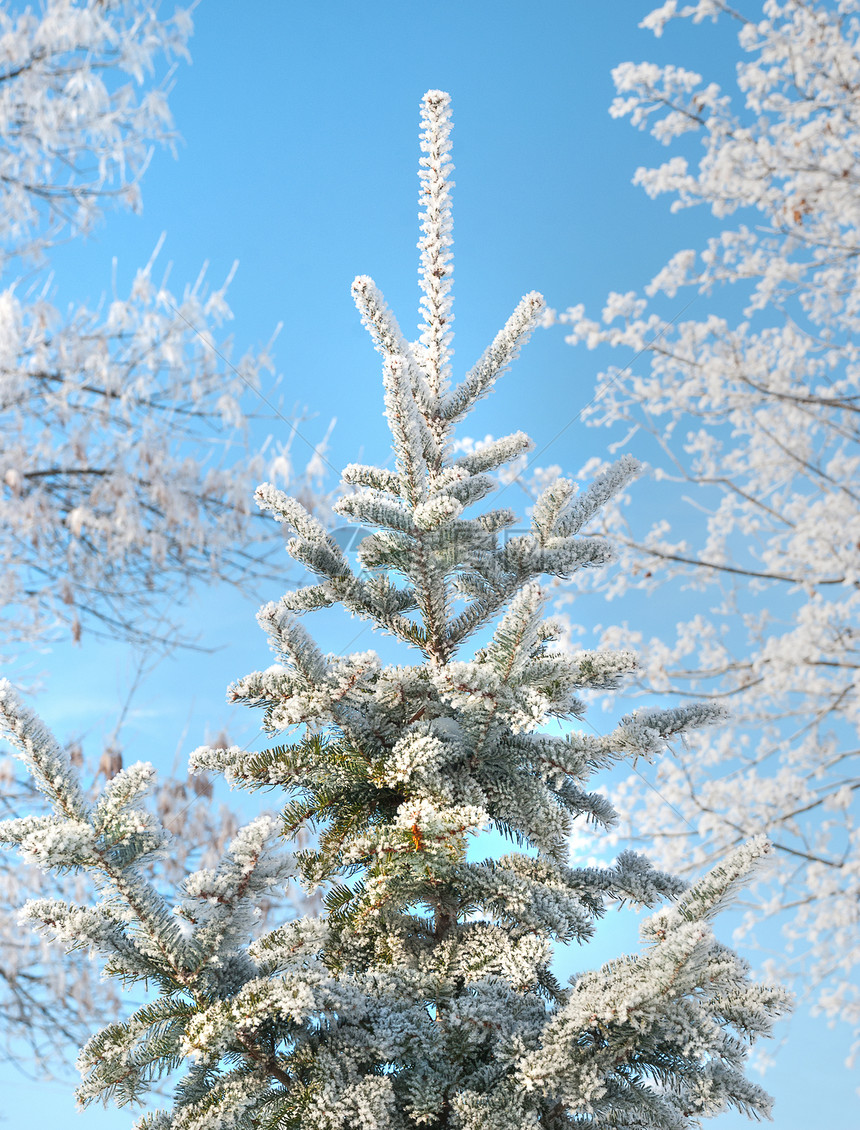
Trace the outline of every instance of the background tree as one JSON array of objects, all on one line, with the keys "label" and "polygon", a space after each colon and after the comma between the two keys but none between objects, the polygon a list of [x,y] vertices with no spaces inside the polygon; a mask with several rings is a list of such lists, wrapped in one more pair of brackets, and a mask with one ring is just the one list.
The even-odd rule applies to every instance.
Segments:
[{"label": "background tree", "polygon": [[[262,546],[248,510],[249,491],[265,468],[260,458],[248,459],[243,440],[247,418],[240,399],[258,387],[258,376],[271,366],[265,353],[229,360],[230,344],[213,336],[230,314],[224,286],[208,289],[202,277],[175,296],[155,276],[155,258],[139,270],[128,296],[116,294],[96,310],[84,304],[62,313],[50,304],[46,257],[57,242],[91,232],[108,205],[140,206],[140,179],[155,145],[173,139],[165,79],[143,82],[185,53],[191,22],[188,8],[165,18],[149,0],[47,0],[40,14],[0,12],[0,242],[4,287],[0,295],[0,479],[3,491],[0,548],[0,643],[9,644],[62,624],[78,636],[85,627],[138,642],[150,635],[155,618],[195,581],[226,580],[249,586],[266,571],[271,542]],[[318,454],[310,449],[311,471],[322,469]],[[289,466],[284,457],[275,460],[275,473]]]},{"label": "background tree", "polygon": [[[635,827],[664,865],[694,870],[762,830],[773,840],[779,863],[748,916],[748,924],[775,916],[794,949],[774,962],[780,974],[816,990],[818,1005],[829,1015],[860,1026],[860,831],[858,827],[858,700],[860,581],[860,391],[858,362],[860,231],[860,6],[852,0],[830,3],[770,0],[733,7],[716,0],[679,6],[670,0],[643,21],[658,36],[673,19],[729,19],[738,25],[737,97],[681,66],[625,63],[613,72],[618,94],[611,111],[678,150],[666,162],[637,171],[635,179],[651,196],[671,195],[673,211],[702,204],[722,223],[702,251],[680,250],[640,294],[611,294],[599,323],[577,306],[562,315],[572,342],[623,351],[624,367],[609,364],[598,379],[599,396],[587,413],[595,426],[624,425],[625,443],[651,461],[659,518],[649,529],[639,512],[616,504],[603,512],[598,525],[621,548],[621,569],[599,587],[611,597],[636,589],[690,610],[672,640],[651,640],[645,651],[641,685],[649,691],[711,699],[731,707],[730,725],[698,733],[655,768],[653,790],[631,777],[628,788]],[[605,639],[637,641],[639,633],[616,627]],[[688,296],[700,295],[686,315]]]},{"label": "background tree", "polygon": [[[92,233],[110,207],[140,208],[140,181],[155,147],[175,139],[166,96],[174,62],[187,56],[191,9],[178,9],[168,18],[146,0],[47,0],[38,11],[0,10],[0,529],[0,650],[8,660],[70,631],[75,640],[85,631],[142,646],[168,647],[177,640],[176,603],[195,584],[226,580],[251,588],[267,571],[276,540],[263,538],[249,511],[250,492],[265,467],[283,481],[290,480],[313,506],[312,476],[321,470],[319,451],[310,450],[308,475],[292,477],[285,445],[268,460],[250,454],[247,405],[258,411],[259,374],[271,371],[267,354],[246,354],[233,365],[230,342],[216,336],[230,316],[225,285],[208,289],[203,276],[175,295],[155,275],[155,257],[137,273],[129,294],[59,310],[52,303],[51,253],[60,243]],[[22,937],[15,911],[40,884],[35,872],[4,864],[0,869],[0,1051],[23,1066],[57,1070],[65,1058],[58,1034],[71,1049],[114,1006],[85,960],[71,971],[56,952]],[[222,846],[236,830],[235,818],[203,789],[198,796],[183,781],[167,780],[158,790],[158,810],[177,837],[173,866],[183,873],[187,862]],[[7,815],[32,802],[32,790],[5,763],[0,774],[0,804]],[[87,774],[112,779],[123,762],[116,742],[90,756]]]},{"label": "background tree", "polygon": [[[220,866],[189,876],[174,907],[141,874],[141,864],[165,845],[164,832],[142,803],[153,769],[141,763],[116,775],[93,806],[82,793],[69,759],[5,685],[0,688],[0,722],[55,814],[5,822],[0,835],[39,865],[93,874],[100,897],[94,906],[38,899],[26,911],[50,936],[102,952],[113,977],[157,986],[157,999],[93,1037],[82,1052],[80,1102],[114,1098],[120,1105],[144,1097],[153,1081],[182,1065],[172,1109],[142,1116],[138,1130],[399,1128],[415,1126],[509,1130],[640,1125],[679,1130],[732,1105],[754,1116],[769,1110],[768,1097],[742,1074],[747,1041],[767,1031],[786,1003],[782,991],[750,983],[745,963],[714,939],[708,921],[768,847],[761,839],[745,845],[690,889],[630,851],[608,869],[568,864],[568,837],[576,817],[611,825],[615,815],[605,796],[582,788],[594,771],[622,756],[656,755],[671,735],[713,720],[720,710],[701,704],[628,716],[607,738],[545,733],[542,725],[583,715],[579,689],[610,687],[635,662],[630,653],[604,650],[568,655],[553,648],[554,627],[543,620],[539,579],[605,563],[610,553],[604,539],[579,536],[583,524],[636,472],[635,462],[623,458],[578,499],[569,480],[551,482],[537,502],[531,530],[501,544],[499,535],[517,521],[508,509],[473,509],[497,485],[490,473],[530,447],[521,432],[454,459],[451,432],[512,361],[542,314],[541,296],[529,293],[464,380],[451,388],[450,116],[448,95],[430,90],[422,103],[421,338],[410,346],[369,277],[355,279],[355,302],[380,354],[396,469],[351,464],[337,512],[368,528],[354,573],[336,542],[301,504],[269,483],[258,488],[258,503],[295,531],[287,549],[319,579],[260,610],[278,662],[233,684],[232,699],[264,708],[264,729],[292,740],[261,752],[203,748],[192,755],[192,768],[224,771],[236,784],[289,789],[284,831],[320,824],[318,845],[286,858],[275,851],[277,824],[264,818],[239,831]],[[643,924],[643,951],[560,985],[551,971],[552,940],[586,942],[609,903],[648,904],[672,899]],[[297,618],[338,603],[419,653],[420,663],[383,665],[374,652],[325,657]],[[327,914],[286,924],[247,945],[256,900],[295,866],[309,886],[328,885]],[[467,858],[469,839],[492,826],[526,850],[479,862]],[[481,632],[484,644],[462,659],[464,643]]]}]

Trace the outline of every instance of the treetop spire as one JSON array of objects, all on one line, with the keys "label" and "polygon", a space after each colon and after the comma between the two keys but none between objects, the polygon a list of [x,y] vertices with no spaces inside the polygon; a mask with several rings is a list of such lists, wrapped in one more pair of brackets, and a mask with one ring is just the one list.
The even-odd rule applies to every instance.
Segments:
[{"label": "treetop spire", "polygon": [[431,391],[437,397],[444,394],[450,381],[453,332],[451,326],[453,319],[451,290],[453,285],[452,222],[451,192],[455,183],[450,179],[454,166],[450,159],[451,106],[449,94],[438,90],[429,90],[423,97],[421,105],[421,156],[419,174],[422,235],[417,246],[421,252],[419,277],[422,296],[420,303],[423,320],[419,327],[424,362]]}]

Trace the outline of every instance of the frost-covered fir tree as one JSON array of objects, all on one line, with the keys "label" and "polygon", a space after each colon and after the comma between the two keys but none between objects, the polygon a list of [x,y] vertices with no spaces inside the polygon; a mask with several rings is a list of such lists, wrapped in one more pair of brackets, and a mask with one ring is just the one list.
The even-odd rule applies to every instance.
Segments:
[{"label": "frost-covered fir tree", "polygon": [[[102,892],[95,908],[37,900],[25,912],[53,936],[106,954],[108,974],[157,988],[157,997],[130,1018],[95,1035],[81,1053],[80,1101],[140,1099],[154,1078],[183,1067],[171,1110],[142,1116],[139,1130],[408,1130],[571,1130],[575,1127],[646,1127],[681,1130],[732,1105],[752,1115],[768,1112],[769,1099],[743,1072],[747,1043],[767,1031],[787,1003],[783,991],[750,983],[744,961],[713,938],[709,921],[768,847],[752,841],[690,888],[629,852],[609,868],[581,867],[568,858],[568,836],[576,819],[612,823],[613,809],[602,795],[585,791],[589,776],[620,757],[658,755],[668,737],[714,718],[703,705],[631,715],[606,737],[544,733],[544,723],[581,717],[580,689],[610,686],[635,663],[630,653],[554,651],[552,625],[542,619],[541,576],[562,576],[609,559],[605,541],[578,536],[582,526],[636,471],[623,459],[580,497],[566,479],[551,484],[537,500],[529,533],[500,539],[516,520],[509,510],[477,507],[496,485],[490,473],[530,446],[521,432],[455,458],[451,430],[508,366],[540,316],[542,299],[530,293],[462,383],[451,387],[450,119],[448,95],[431,90],[422,105],[421,336],[409,345],[370,279],[354,282],[356,303],[383,359],[386,414],[394,440],[395,470],[350,464],[340,513],[368,527],[356,573],[326,530],[295,501],[269,485],[260,488],[257,501],[295,532],[288,551],[319,579],[260,612],[278,662],[235,683],[230,697],[263,709],[265,730],[286,738],[264,752],[200,748],[191,758],[196,770],[220,770],[236,785],[287,789],[282,828],[260,819],[238,834],[220,867],[191,875],[173,908],[140,874],[141,861],[164,847],[164,835],[142,804],[152,769],[139,765],[119,773],[91,806],[57,744],[7,688],[0,698],[6,733],[56,807],[56,816],[7,822],[2,836],[46,867],[89,869]],[[552,973],[552,943],[585,943],[608,904],[662,905],[642,926],[642,950],[561,986]],[[338,603],[417,652],[413,664],[382,666],[374,652],[326,657],[300,623],[299,614]],[[308,885],[327,887],[326,914],[293,920],[247,944],[255,901],[295,867]],[[466,848],[485,827],[500,830],[522,850],[475,863]],[[310,826],[318,830],[314,849],[279,855],[276,840]]]}]

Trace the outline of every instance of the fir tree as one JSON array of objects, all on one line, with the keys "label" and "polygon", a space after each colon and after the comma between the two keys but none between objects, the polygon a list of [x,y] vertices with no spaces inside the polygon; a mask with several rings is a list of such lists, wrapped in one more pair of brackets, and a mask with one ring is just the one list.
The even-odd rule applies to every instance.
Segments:
[{"label": "fir tree", "polygon": [[[106,953],[108,974],[157,987],[157,999],[93,1037],[81,1053],[80,1100],[134,1101],[162,1074],[183,1066],[172,1110],[143,1116],[139,1130],[406,1130],[411,1127],[510,1130],[632,1126],[679,1130],[732,1105],[752,1115],[767,1113],[770,1100],[742,1074],[747,1047],[787,1005],[783,991],[750,983],[745,962],[713,938],[709,923],[768,847],[752,841],[690,888],[627,851],[609,868],[572,866],[566,844],[575,819],[613,823],[611,804],[585,787],[591,775],[621,757],[658,755],[671,735],[714,720],[714,709],[699,705],[630,715],[607,737],[542,732],[546,720],[581,717],[581,689],[610,687],[635,664],[632,654],[602,651],[565,654],[553,648],[553,626],[542,618],[541,575],[562,576],[609,560],[606,541],[578,536],[584,522],[637,471],[624,458],[580,497],[563,478],[546,488],[535,506],[530,532],[499,539],[516,521],[510,510],[474,508],[496,485],[490,473],[530,446],[521,432],[454,458],[451,430],[511,362],[542,312],[541,296],[528,294],[463,383],[451,387],[450,116],[448,95],[431,90],[422,105],[421,336],[409,345],[370,279],[355,280],[355,301],[383,359],[386,413],[393,437],[396,470],[353,464],[346,468],[339,513],[370,528],[359,549],[361,572],[354,571],[331,536],[299,503],[265,484],[257,501],[295,532],[287,548],[319,581],[262,608],[259,617],[277,655],[277,664],[234,683],[230,697],[263,709],[264,728],[291,739],[261,752],[201,748],[191,756],[195,770],[221,770],[235,785],[288,789],[282,829],[262,819],[240,832],[219,868],[191,875],[173,909],[141,875],[140,862],[164,847],[164,836],[141,804],[152,770],[138,765],[115,776],[92,807],[57,744],[6,688],[0,701],[5,730],[56,808],[56,818],[8,821],[2,835],[48,868],[88,868],[100,883],[101,899],[94,908],[37,900],[25,913],[56,937]],[[561,985],[551,970],[552,943],[586,942],[609,903],[665,904],[644,922],[642,951]],[[299,614],[338,603],[419,652],[417,663],[383,666],[374,652],[326,657],[300,623]],[[291,921],[247,944],[256,899],[295,867],[307,884],[327,887],[326,914]],[[467,858],[469,838],[492,826],[524,850],[478,863]],[[316,847],[280,856],[275,840],[312,826]],[[464,644],[483,629],[483,644],[464,659]]]}]

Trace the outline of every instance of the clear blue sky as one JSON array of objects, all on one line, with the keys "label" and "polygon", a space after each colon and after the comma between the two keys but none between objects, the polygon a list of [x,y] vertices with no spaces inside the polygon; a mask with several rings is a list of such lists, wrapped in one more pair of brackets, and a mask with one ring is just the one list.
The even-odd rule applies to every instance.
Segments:
[{"label": "clear blue sky", "polygon": [[[86,245],[64,248],[56,261],[56,301],[97,297],[110,286],[112,256],[118,256],[121,289],[166,231],[163,261],[172,261],[171,285],[195,278],[204,260],[217,283],[238,257],[241,267],[230,292],[237,352],[268,339],[278,322],[284,327],[274,350],[286,405],[299,404],[316,416],[301,430],[313,441],[337,415],[329,458],[336,467],[359,457],[382,462],[388,453],[376,357],[354,310],[348,287],[359,272],[373,275],[409,334],[416,321],[417,118],[420,95],[431,86],[449,90],[454,100],[456,359],[461,370],[473,362],[524,292],[539,288],[556,308],[582,301],[596,311],[608,291],[640,288],[676,249],[700,244],[712,221],[697,211],[669,217],[667,201],[651,201],[629,183],[636,166],[661,157],[654,141],[609,117],[612,66],[628,59],[672,60],[730,82],[737,45],[728,27],[671,27],[659,42],[636,25],[653,4],[639,0],[552,0],[529,6],[504,0],[297,3],[293,0],[204,0],[196,12],[191,65],[178,68],[171,103],[183,140],[176,160],[159,152],[144,180],[144,215],[112,217]],[[257,720],[222,705],[226,682],[268,662],[264,641],[253,620],[254,604],[227,593],[202,594],[187,616],[217,654],[185,656],[164,665],[143,689],[125,735],[127,758],[146,757],[167,770],[185,728],[185,753],[225,721],[238,742],[250,738]],[[556,331],[541,334],[468,426],[473,436],[524,428],[543,446],[592,398],[595,357],[566,347]],[[777,1097],[775,1123],[779,1130],[857,1129],[856,1082],[842,1066],[847,1039],[800,1009],[764,1082]],[[93,749],[111,724],[129,672],[124,651],[88,642],[39,659],[48,687],[37,705],[62,736],[85,731]],[[61,1126],[113,1130],[131,1125],[129,1112],[91,1110],[73,1122],[70,1086],[27,1083],[7,1071],[2,1106],[8,1130]],[[541,458],[575,472],[591,454],[605,455],[606,436],[574,423]],[[629,942],[630,930],[613,919],[600,952],[571,954],[567,971],[593,964]],[[325,617],[321,643],[335,652],[348,647],[360,628],[355,621]],[[747,1121],[729,1114],[711,1124],[735,1130]],[[607,609],[585,604],[586,614],[609,621]],[[368,632],[353,648],[373,646]]]}]

